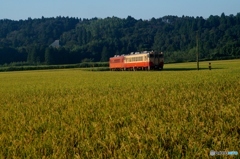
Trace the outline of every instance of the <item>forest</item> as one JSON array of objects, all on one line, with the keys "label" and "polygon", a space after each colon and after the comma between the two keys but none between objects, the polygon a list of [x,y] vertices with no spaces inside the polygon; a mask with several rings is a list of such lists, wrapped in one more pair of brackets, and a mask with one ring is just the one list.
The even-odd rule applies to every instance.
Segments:
[{"label": "forest", "polygon": [[[130,16],[123,18],[114,17],[85,19],[69,17],[63,17],[59,16],[54,18],[48,18],[42,17],[38,19],[29,18],[25,20],[20,20],[16,21],[7,19],[0,20],[0,65],[7,65],[13,63],[20,63],[32,65],[43,65],[74,64],[84,62],[104,62],[114,55],[128,54],[132,52],[148,50],[163,51],[166,62],[174,62],[195,61],[197,51],[199,51],[200,60],[215,59],[227,59],[240,58],[240,13],[233,15],[225,15],[223,12],[220,16],[216,15],[212,15],[207,18],[184,16],[180,17],[176,16],[166,16],[159,18],[152,18],[148,20],[136,19]],[[60,47],[52,47],[51,45],[55,40],[59,40]]]}]

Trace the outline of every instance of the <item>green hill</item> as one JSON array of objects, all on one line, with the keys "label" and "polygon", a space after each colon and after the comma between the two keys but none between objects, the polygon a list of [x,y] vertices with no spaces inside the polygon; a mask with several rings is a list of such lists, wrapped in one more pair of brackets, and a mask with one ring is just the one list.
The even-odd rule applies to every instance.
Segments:
[{"label": "green hill", "polygon": [[[64,17],[33,19],[15,21],[6,19],[0,20],[0,66],[6,63],[19,62],[26,62],[30,64],[72,64],[84,61],[108,61],[108,58],[116,54],[126,54],[135,51],[151,50],[162,51],[165,53],[165,61],[170,62],[194,61],[196,58],[196,41],[199,40],[200,59],[222,59],[240,57],[240,14],[227,16],[223,12],[220,16],[210,16],[206,19],[199,17],[192,17],[184,16],[180,17],[174,16],[167,16],[159,18],[153,18],[149,20],[135,19],[130,16],[123,19],[115,17],[109,17],[102,19],[97,18],[87,19],[83,19]],[[52,48],[48,47],[56,40],[59,40],[60,48]]]}]

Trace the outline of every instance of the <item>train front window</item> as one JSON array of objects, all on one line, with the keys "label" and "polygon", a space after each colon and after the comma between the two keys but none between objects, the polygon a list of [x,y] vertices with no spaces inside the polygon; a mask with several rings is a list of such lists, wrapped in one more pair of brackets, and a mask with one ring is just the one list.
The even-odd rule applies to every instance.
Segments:
[{"label": "train front window", "polygon": [[156,57],[154,58],[163,57],[163,54],[157,54],[153,55],[155,54],[150,54],[150,58],[153,58]]}]

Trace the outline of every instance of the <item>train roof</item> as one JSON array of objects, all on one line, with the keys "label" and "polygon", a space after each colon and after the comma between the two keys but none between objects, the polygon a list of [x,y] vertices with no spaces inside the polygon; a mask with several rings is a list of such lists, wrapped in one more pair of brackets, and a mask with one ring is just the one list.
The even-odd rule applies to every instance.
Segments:
[{"label": "train roof", "polygon": [[[119,57],[129,56],[133,55],[144,54],[152,54],[156,52],[152,51],[143,51],[141,52],[132,52],[129,54],[115,55],[114,54],[114,58]],[[162,51],[161,54],[163,54]],[[113,58],[112,56],[111,58]]]},{"label": "train roof", "polygon": [[125,56],[127,55],[122,54],[124,55],[115,55],[112,57],[109,58],[120,58]]}]

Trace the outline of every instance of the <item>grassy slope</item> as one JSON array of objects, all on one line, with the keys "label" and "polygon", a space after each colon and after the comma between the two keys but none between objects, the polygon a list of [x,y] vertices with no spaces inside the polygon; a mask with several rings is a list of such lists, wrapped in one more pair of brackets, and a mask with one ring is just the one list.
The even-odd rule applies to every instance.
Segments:
[{"label": "grassy slope", "polygon": [[201,71],[195,71],[196,63],[167,64],[164,71],[158,72],[90,72],[80,71],[79,69],[65,70],[9,72],[0,73],[0,157],[40,158],[44,156],[48,158],[103,158],[107,157],[122,158],[128,157],[133,158],[209,158],[209,150],[235,150],[239,152],[240,138],[240,95],[240,60],[231,60],[227,61],[212,61],[212,71],[208,71],[208,62],[200,63]]}]

